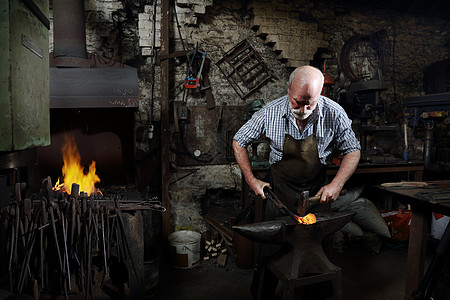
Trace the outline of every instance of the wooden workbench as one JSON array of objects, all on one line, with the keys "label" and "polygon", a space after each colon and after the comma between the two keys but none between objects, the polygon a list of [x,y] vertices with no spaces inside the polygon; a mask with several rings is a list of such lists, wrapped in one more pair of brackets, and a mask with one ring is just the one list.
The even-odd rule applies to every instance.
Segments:
[{"label": "wooden workbench", "polygon": [[[401,162],[378,164],[359,164],[354,174],[368,174],[391,173],[405,173],[407,180],[421,181],[423,176],[424,166],[423,162],[405,162],[401,161]],[[338,166],[327,167],[327,175],[335,175],[340,167]]]},{"label": "wooden workbench", "polygon": [[431,219],[432,212],[436,212],[445,215],[450,216],[450,202],[434,200],[432,198],[424,197],[425,193],[429,193],[436,192],[441,193],[446,192],[450,193],[450,180],[443,180],[439,181],[428,181],[428,188],[385,188],[378,186],[377,188],[387,193],[400,202],[405,202],[411,205],[411,221],[409,239],[408,254],[406,268],[406,273],[405,292],[404,299],[411,299],[412,292],[417,290],[424,275],[424,268],[426,256],[426,245]]}]

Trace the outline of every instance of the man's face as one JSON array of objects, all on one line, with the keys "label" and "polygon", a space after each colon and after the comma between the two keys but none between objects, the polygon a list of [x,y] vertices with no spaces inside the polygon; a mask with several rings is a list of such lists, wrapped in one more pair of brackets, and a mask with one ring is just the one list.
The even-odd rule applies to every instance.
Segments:
[{"label": "man's face", "polygon": [[288,93],[290,110],[298,120],[304,120],[308,118],[312,113],[317,105],[318,100],[320,95],[320,87],[319,89],[313,84],[309,84],[301,86],[294,84],[290,87],[288,82]]}]

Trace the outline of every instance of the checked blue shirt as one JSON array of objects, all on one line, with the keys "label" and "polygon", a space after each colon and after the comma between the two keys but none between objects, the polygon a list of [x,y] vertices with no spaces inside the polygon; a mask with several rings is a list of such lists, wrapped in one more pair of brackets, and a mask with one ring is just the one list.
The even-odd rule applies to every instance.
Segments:
[{"label": "checked blue shirt", "polygon": [[[296,123],[294,115],[290,112],[288,101],[288,94],[268,103],[261,109],[253,114],[251,119],[242,126],[235,135],[234,138],[240,146],[245,148],[253,141],[257,140],[264,135],[270,140],[270,152],[269,163],[273,164],[282,158],[285,131],[295,139],[304,139],[314,133],[314,123],[317,122],[316,134],[318,141],[318,147],[319,157],[322,164],[326,164],[327,157],[336,149],[342,154],[346,154],[361,149],[360,144],[351,127],[352,122],[342,107],[332,100],[323,96],[319,97],[318,103],[313,113],[309,119],[302,134]],[[288,126],[286,126],[286,117],[289,119]]]}]

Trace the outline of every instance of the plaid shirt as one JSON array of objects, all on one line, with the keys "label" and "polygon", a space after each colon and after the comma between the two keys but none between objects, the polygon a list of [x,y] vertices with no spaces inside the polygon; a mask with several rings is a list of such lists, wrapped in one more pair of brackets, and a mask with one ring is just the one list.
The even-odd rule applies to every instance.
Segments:
[{"label": "plaid shirt", "polygon": [[[253,114],[251,119],[248,121],[239,129],[234,138],[240,146],[245,148],[253,141],[257,140],[264,134],[270,141],[270,154],[269,163],[272,164],[280,160],[282,156],[285,132],[297,140],[306,138],[314,133],[314,123],[317,122],[316,135],[318,142],[318,147],[319,157],[322,164],[326,164],[326,158],[336,149],[344,155],[351,152],[361,149],[360,144],[351,127],[352,122],[342,107],[332,100],[320,95],[316,108],[309,119],[302,134],[298,127],[294,116],[289,109],[288,94],[267,104],[261,109]],[[286,126],[286,117],[288,117],[288,125]]]}]

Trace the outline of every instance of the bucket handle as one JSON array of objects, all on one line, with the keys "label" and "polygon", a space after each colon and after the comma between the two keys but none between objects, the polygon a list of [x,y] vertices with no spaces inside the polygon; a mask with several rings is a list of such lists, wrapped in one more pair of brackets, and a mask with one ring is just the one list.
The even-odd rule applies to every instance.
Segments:
[{"label": "bucket handle", "polygon": [[194,250],[189,248],[185,245],[183,245],[183,250],[187,250],[186,249],[190,251],[194,252]]}]

